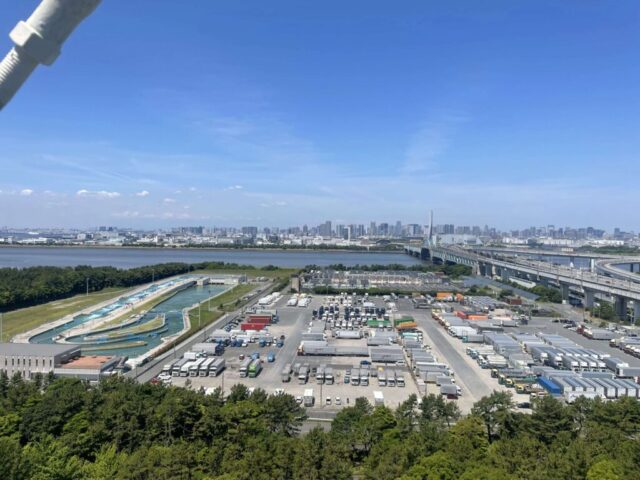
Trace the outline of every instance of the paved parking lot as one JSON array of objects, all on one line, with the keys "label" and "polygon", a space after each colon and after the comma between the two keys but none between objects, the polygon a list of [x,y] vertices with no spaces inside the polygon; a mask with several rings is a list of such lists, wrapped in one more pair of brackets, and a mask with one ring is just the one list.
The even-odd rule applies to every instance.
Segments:
[{"label": "paved parking lot", "polygon": [[[297,356],[297,351],[304,331],[313,324],[312,311],[325,302],[325,296],[314,296],[310,305],[306,308],[285,306],[289,296],[285,295],[272,308],[277,308],[281,320],[268,328],[274,337],[285,336],[284,346],[280,349],[274,346],[261,348],[255,343],[245,347],[227,348],[224,355],[227,363],[224,373],[216,377],[174,377],[171,382],[175,385],[185,385],[188,381],[192,388],[223,387],[227,394],[234,384],[241,383],[251,388],[262,388],[269,394],[281,389],[294,396],[303,396],[305,389],[314,390],[315,406],[309,409],[310,417],[323,420],[332,418],[339,409],[351,404],[359,397],[364,397],[374,404],[374,391],[382,391],[386,406],[395,407],[413,393],[419,394],[418,385],[415,378],[407,367],[392,367],[404,372],[406,387],[380,387],[375,377],[370,378],[369,386],[355,386],[343,383],[344,373],[347,368],[359,367],[362,357]],[[490,370],[481,368],[465,351],[468,345],[448,334],[431,316],[431,310],[416,310],[407,298],[396,301],[398,309],[395,314],[413,316],[424,335],[424,343],[430,346],[439,361],[448,364],[455,374],[455,381],[462,389],[462,395],[456,402],[463,413],[468,413],[475,402],[495,390],[512,392],[515,403],[529,401],[529,395],[516,394],[514,390],[499,384],[497,379],[491,377]],[[558,333],[585,347],[604,351],[624,359],[632,365],[640,365],[640,360],[625,354],[620,350],[609,347],[608,342],[588,339],[574,332],[564,329],[561,324],[553,323],[550,318],[534,318],[529,325],[506,330],[505,332],[539,332]],[[335,383],[331,385],[317,384],[312,374],[306,384],[300,384],[293,373],[290,382],[282,383],[281,374],[285,364],[306,363],[312,368],[323,364],[334,368]],[[239,377],[240,353],[248,357],[258,351],[263,361],[263,369],[257,378]],[[358,340],[329,340],[343,345],[366,346],[365,338]],[[426,393],[439,394],[439,387],[434,384],[426,384]],[[383,298],[369,298],[378,306],[384,306]],[[275,353],[275,362],[269,363],[266,359],[269,352]],[[336,398],[340,398],[340,405],[336,405]],[[379,365],[373,365],[370,370],[375,370]]]},{"label": "paved parking lot", "polygon": [[[305,389],[313,388],[316,404],[313,409],[314,413],[337,411],[341,407],[353,404],[355,398],[364,397],[374,403],[374,391],[382,391],[386,406],[394,407],[401,403],[412,393],[418,394],[417,386],[406,368],[392,367],[405,373],[405,387],[379,387],[376,378],[371,378],[368,386],[355,386],[343,383],[345,369],[360,365],[361,357],[338,357],[298,356],[297,351],[303,333],[312,323],[312,311],[325,302],[325,296],[315,296],[308,307],[286,307],[288,296],[283,296],[273,308],[277,308],[280,321],[268,328],[275,338],[285,334],[284,346],[280,349],[274,346],[261,348],[256,344],[251,344],[247,347],[227,348],[224,355],[227,365],[223,373],[217,377],[172,377],[172,385],[184,386],[188,381],[193,388],[223,387],[227,393],[234,384],[241,383],[249,387],[264,389],[268,393],[272,393],[277,389],[282,389],[295,396],[302,396]],[[312,368],[323,364],[333,367],[336,380],[333,385],[319,385],[311,375],[308,384],[300,385],[293,375],[290,382],[284,383],[281,379],[281,372],[287,363],[293,364],[297,362],[308,363]],[[258,351],[263,361],[263,369],[257,378],[240,377],[238,369],[241,362],[239,355],[249,356]],[[366,339],[359,340],[332,340],[344,345],[357,344],[366,347]],[[265,360],[269,351],[277,356],[272,364]],[[382,299],[376,299],[376,305],[384,306]],[[336,397],[340,397],[341,405],[336,407]],[[326,405],[326,397],[331,397],[331,405]]]},{"label": "paved parking lot", "polygon": [[[424,342],[430,346],[441,362],[448,364],[455,374],[456,383],[462,388],[462,395],[457,401],[459,407],[463,413],[469,412],[474,404],[483,397],[491,394],[495,390],[512,392],[515,402],[524,402],[529,401],[529,395],[518,394],[513,390],[499,384],[497,379],[491,377],[490,370],[481,368],[476,361],[465,353],[465,349],[470,344],[464,344],[460,339],[452,337],[443,329],[441,325],[432,318],[430,310],[414,310],[409,300],[399,300],[398,305],[400,314],[406,314],[414,317],[418,325],[425,333]],[[427,387],[427,393],[438,393],[438,387],[430,383]]]}]

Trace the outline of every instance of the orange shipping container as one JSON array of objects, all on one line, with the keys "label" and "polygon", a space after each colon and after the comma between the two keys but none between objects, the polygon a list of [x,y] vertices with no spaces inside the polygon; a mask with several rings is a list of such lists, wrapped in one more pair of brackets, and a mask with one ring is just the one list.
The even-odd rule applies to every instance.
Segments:
[{"label": "orange shipping container", "polygon": [[397,330],[412,329],[417,328],[417,324],[414,322],[405,322],[396,326]]},{"label": "orange shipping container", "polygon": [[472,315],[468,315],[467,319],[472,320],[487,320],[489,316],[485,315],[471,314]]},{"label": "orange shipping container", "polygon": [[444,300],[449,299],[450,299],[453,297],[451,292],[437,292],[436,297],[438,299]]}]

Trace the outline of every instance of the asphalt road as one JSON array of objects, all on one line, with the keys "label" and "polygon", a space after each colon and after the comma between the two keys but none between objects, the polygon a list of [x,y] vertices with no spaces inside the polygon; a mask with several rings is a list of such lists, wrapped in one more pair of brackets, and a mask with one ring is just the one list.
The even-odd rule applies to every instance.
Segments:
[{"label": "asphalt road", "polygon": [[430,310],[420,311],[416,310],[410,313],[414,317],[419,327],[424,330],[426,335],[425,342],[431,345],[441,353],[440,361],[448,364],[455,374],[456,382],[463,388],[463,396],[468,395],[477,400],[492,393],[492,388],[470,368],[468,361],[457,349],[452,346],[442,328],[436,321],[431,318]]}]

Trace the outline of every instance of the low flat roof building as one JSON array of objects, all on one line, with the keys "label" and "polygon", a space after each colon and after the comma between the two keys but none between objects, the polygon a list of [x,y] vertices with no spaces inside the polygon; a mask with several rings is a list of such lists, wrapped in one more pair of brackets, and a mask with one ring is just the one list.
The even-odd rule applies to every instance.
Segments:
[{"label": "low flat roof building", "polygon": [[45,375],[53,371],[57,367],[80,355],[80,346],[76,345],[46,344],[14,343],[0,343],[0,370],[5,371],[9,377],[18,372],[25,378],[30,379],[34,374],[39,373]]},{"label": "low flat roof building", "polygon": [[114,356],[94,355],[92,356],[85,356],[76,358],[55,367],[54,372],[55,376],[73,377],[94,382],[99,380],[101,376],[109,375],[113,369],[119,362],[121,357]]}]

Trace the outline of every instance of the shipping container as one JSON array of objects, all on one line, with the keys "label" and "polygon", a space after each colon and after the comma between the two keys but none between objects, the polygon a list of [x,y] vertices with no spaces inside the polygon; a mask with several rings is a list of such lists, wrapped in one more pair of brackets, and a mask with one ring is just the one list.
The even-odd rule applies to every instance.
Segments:
[{"label": "shipping container", "polygon": [[208,376],[209,372],[209,366],[215,361],[215,357],[211,357],[209,358],[208,358],[200,365],[198,375],[202,377],[204,377]]},{"label": "shipping container", "polygon": [[171,373],[173,377],[176,377],[180,376],[181,370],[184,365],[190,361],[186,358],[182,358],[173,364],[172,367]]},{"label": "shipping container", "polygon": [[216,358],[213,363],[209,366],[209,376],[211,377],[215,377],[217,376],[225,369],[226,365],[226,360],[223,358]]},{"label": "shipping container", "polygon": [[299,371],[298,374],[298,380],[299,384],[306,384],[308,380],[308,369],[306,366],[302,366]]},{"label": "shipping container", "polygon": [[379,370],[378,373],[377,377],[378,379],[378,385],[381,387],[387,386],[386,377],[387,379],[386,374],[384,370]]},{"label": "shipping container", "polygon": [[306,407],[311,407],[314,405],[315,397],[314,399],[313,389],[305,389],[303,399],[305,408]]},{"label": "shipping container", "polygon": [[330,367],[326,367],[328,368],[325,368],[325,384],[329,385],[333,384],[335,380],[333,370],[334,369]]},{"label": "shipping container", "polygon": [[560,395],[562,392],[560,386],[552,380],[548,378],[544,377],[540,377],[538,381],[539,384],[546,390],[550,393],[556,395]]},{"label": "shipping container", "polygon": [[258,358],[253,360],[249,366],[248,371],[248,377],[253,378],[257,377],[261,371],[262,369],[262,364],[261,360]]},{"label": "shipping container", "polygon": [[247,377],[248,375],[248,370],[253,360],[250,358],[245,358],[240,365],[239,369],[239,373],[240,377]]},{"label": "shipping container", "polygon": [[292,368],[291,364],[286,364],[281,373],[281,378],[282,382],[289,382],[291,378],[291,372]]}]

